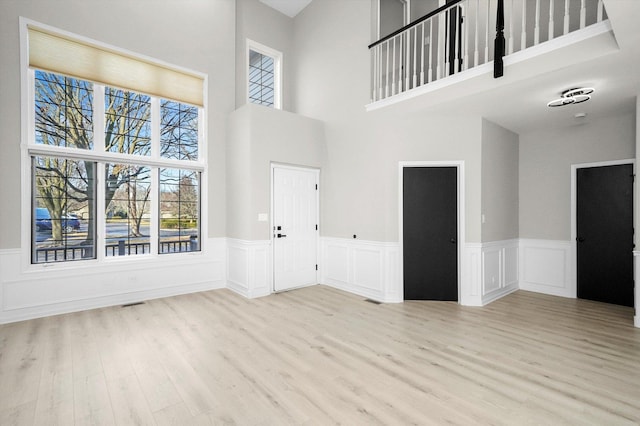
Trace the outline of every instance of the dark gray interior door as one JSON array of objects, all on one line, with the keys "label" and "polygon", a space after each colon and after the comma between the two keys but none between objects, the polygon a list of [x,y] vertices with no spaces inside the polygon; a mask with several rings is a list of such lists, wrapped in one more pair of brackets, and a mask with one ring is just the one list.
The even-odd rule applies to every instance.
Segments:
[{"label": "dark gray interior door", "polygon": [[403,248],[404,300],[441,300],[458,301],[457,196],[457,167],[406,167],[403,171]]},{"label": "dark gray interior door", "polygon": [[633,307],[634,290],[633,285],[633,166],[630,164],[577,169],[577,294],[580,298]]}]

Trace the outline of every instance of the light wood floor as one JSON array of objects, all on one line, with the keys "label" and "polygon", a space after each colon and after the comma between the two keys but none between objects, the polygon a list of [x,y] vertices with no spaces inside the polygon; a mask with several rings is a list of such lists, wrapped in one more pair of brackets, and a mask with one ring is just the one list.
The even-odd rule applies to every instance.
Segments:
[{"label": "light wood floor", "polygon": [[224,290],[149,301],[144,305],[99,309],[0,326],[0,425],[147,424],[169,425],[230,424],[246,425],[319,424],[371,425],[378,424],[588,424],[611,425],[640,423],[640,330],[632,327],[632,309],[579,300],[565,299],[519,291],[484,308],[470,308],[447,302],[410,302],[394,305],[376,305],[356,296],[321,286],[317,286],[250,301]]}]

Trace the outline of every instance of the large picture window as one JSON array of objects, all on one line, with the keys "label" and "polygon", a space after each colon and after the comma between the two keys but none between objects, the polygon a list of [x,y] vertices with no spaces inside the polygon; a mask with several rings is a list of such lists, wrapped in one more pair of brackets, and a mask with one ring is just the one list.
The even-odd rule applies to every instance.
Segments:
[{"label": "large picture window", "polygon": [[[62,61],[52,68],[40,65],[44,59],[38,59],[37,52],[52,36],[55,46],[63,50],[68,40],[30,30],[35,54],[30,56],[30,76],[33,104],[33,132],[28,146],[31,174],[31,263],[36,264],[193,252],[201,250],[201,180],[207,164],[201,157],[203,139],[200,120],[203,108],[196,91],[192,90],[187,102],[162,96],[163,91],[172,96],[181,92],[167,90],[166,85],[156,85],[159,89],[149,93],[133,88],[117,87],[113,82],[136,86],[138,80],[127,81],[128,74],[102,82],[92,74],[83,79],[54,71],[69,65]],[[163,81],[171,81],[172,71],[146,64],[150,70],[150,78],[164,71]],[[85,46],[93,56],[98,48]],[[112,61],[117,54],[105,51]],[[143,88],[156,86],[144,83]],[[184,81],[176,83],[184,88]]]}]

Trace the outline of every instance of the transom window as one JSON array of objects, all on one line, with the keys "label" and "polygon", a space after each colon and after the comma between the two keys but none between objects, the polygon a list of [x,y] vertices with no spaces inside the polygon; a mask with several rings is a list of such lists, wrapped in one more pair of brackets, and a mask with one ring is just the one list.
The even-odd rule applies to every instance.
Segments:
[{"label": "transom window", "polygon": [[[120,87],[94,80],[71,77],[62,73],[34,66],[38,61],[30,57],[29,76],[33,102],[32,132],[28,147],[31,171],[31,264],[192,252],[201,251],[201,182],[207,165],[201,155],[203,140],[202,128],[203,106]],[[66,37],[56,42],[59,49],[65,50]],[[41,33],[35,32],[34,38],[36,53]],[[49,68],[59,69],[64,63]],[[151,66],[150,79],[155,74]]]},{"label": "transom window", "polygon": [[279,52],[255,42],[247,39],[248,53],[248,101],[252,103],[275,108],[281,108],[281,66],[282,54]]}]

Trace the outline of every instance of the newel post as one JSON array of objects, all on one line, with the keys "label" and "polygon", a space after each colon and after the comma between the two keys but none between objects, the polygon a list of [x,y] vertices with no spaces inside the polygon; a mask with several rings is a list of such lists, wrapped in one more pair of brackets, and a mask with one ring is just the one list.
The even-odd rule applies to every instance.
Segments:
[{"label": "newel post", "polygon": [[494,47],[494,78],[502,77],[504,73],[504,68],[503,59],[505,52],[504,22],[504,0],[498,0],[497,4],[496,37]]}]

